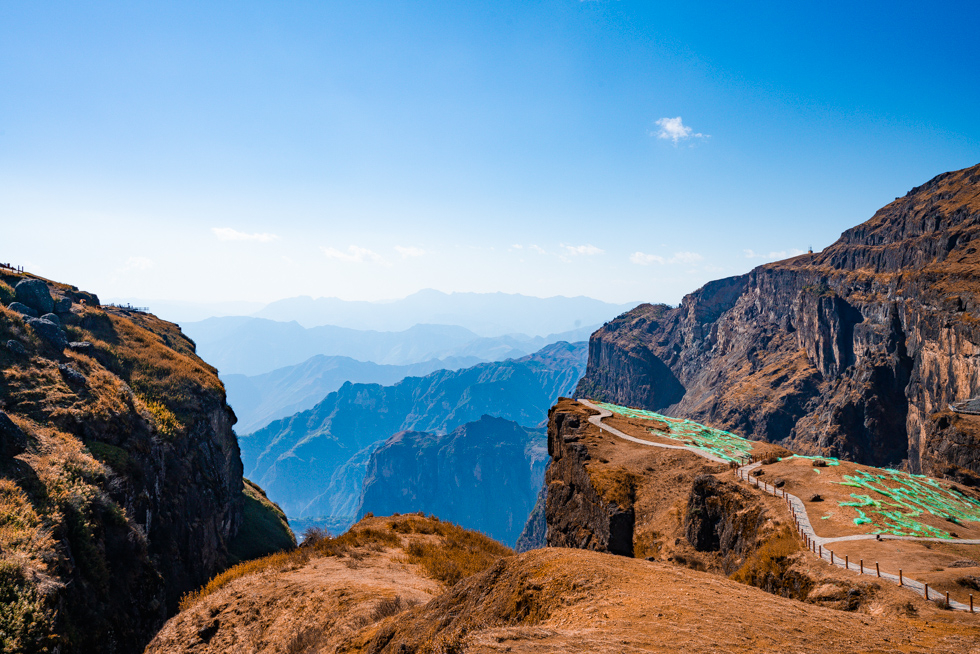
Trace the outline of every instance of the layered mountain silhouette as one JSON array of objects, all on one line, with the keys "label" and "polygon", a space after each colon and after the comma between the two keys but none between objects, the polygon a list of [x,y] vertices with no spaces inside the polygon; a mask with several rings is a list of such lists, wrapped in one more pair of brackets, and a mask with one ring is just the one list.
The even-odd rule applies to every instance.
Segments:
[{"label": "layered mountain silhouette", "polygon": [[273,420],[286,417],[313,407],[328,394],[339,389],[345,382],[390,385],[410,376],[422,376],[438,370],[455,370],[481,363],[473,357],[438,359],[407,365],[385,365],[355,360],[349,357],[317,355],[299,364],[252,376],[229,374],[222,375],[229,403],[235,411],[238,421],[235,428],[238,433],[248,433],[263,427]]},{"label": "layered mountain silhouette", "polygon": [[295,297],[273,302],[252,315],[279,321],[295,321],[306,327],[333,325],[363,330],[401,331],[418,324],[458,325],[486,337],[518,333],[542,336],[552,333],[560,333],[603,322],[637,304],[615,304],[580,296],[540,298],[518,294],[496,293],[446,293],[426,288],[403,299],[381,302],[349,301],[332,298]]},{"label": "layered mountain silhouette", "polygon": [[224,375],[233,374],[257,375],[288,366],[297,365],[317,355],[345,356],[361,361],[387,365],[408,365],[437,359],[448,360],[444,367],[502,360],[528,355],[551,343],[562,341],[574,342],[588,339],[596,325],[577,328],[570,332],[533,337],[522,334],[482,337],[464,327],[442,324],[418,324],[399,332],[367,331],[333,326],[303,327],[297,323],[245,317],[225,317],[184,324],[183,329],[195,341],[198,351]]},{"label": "layered mountain silhouette", "polygon": [[[346,383],[311,409],[274,422],[239,439],[246,474],[258,481],[291,518],[334,518],[335,527],[351,523],[360,500],[361,483],[373,451],[395,433],[409,431],[443,434],[488,415],[508,420],[524,427],[542,426],[551,405],[560,396],[570,393],[585,370],[586,344],[560,342],[520,359],[482,364],[458,371],[438,371],[423,377],[409,377],[391,386]],[[527,465],[526,475],[531,480],[533,470]]]}]

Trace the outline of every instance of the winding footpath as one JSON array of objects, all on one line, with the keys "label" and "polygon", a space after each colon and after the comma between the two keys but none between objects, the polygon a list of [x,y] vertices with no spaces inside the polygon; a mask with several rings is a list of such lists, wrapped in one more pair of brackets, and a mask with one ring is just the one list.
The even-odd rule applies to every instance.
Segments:
[{"label": "winding footpath", "polygon": [[[879,571],[877,568],[865,567],[862,561],[855,563],[837,556],[825,545],[837,542],[863,540],[897,540],[924,541],[970,545],[980,544],[980,539],[947,539],[923,537],[864,534],[839,537],[818,537],[814,531],[804,503],[800,498],[775,487],[756,477],[750,476],[750,472],[761,466],[763,462],[755,462],[735,468],[735,474],[738,478],[775,497],[785,499],[799,533],[809,551],[828,563],[855,573],[889,580],[907,588],[929,600],[937,600],[945,597],[941,592],[927,589],[927,585],[904,576],[901,571],[897,575]],[[614,415],[611,411],[600,407],[587,400],[579,398],[578,402],[599,413],[588,418],[591,424],[621,439],[646,446],[689,451],[714,462],[729,465],[728,461],[696,447],[651,442],[631,436],[613,427],[603,424],[603,420]],[[974,612],[973,606],[949,599],[949,607],[954,610]]]}]

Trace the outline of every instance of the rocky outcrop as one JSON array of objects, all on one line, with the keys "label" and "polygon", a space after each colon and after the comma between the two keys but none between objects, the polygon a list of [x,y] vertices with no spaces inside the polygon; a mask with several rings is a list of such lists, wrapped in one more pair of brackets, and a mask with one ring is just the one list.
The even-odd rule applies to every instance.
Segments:
[{"label": "rocky outcrop", "polygon": [[523,552],[547,546],[547,522],[545,513],[547,496],[547,484],[542,484],[533,508],[515,546],[515,552]]},{"label": "rocky outcrop", "polygon": [[244,521],[242,467],[233,427],[234,418],[215,370],[196,357],[193,344],[177,327],[147,314],[100,308],[96,297],[65,285],[0,272],[4,283],[16,284],[17,298],[40,311],[60,311],[37,319],[0,307],[0,372],[0,534],[0,581],[6,610],[0,612],[0,641],[12,651],[138,653],[177,606],[181,595],[205,583],[232,562],[229,553]]},{"label": "rocky outcrop", "polygon": [[583,424],[580,415],[559,410],[557,406],[549,412],[548,449],[551,460],[546,475],[547,495],[546,500],[547,546],[578,548],[633,557],[634,510],[632,506],[622,506],[618,503],[604,498],[595,488],[587,466],[590,456],[587,446],[579,442]]},{"label": "rocky outcrop", "polygon": [[932,476],[939,476],[954,480],[967,486],[980,487],[980,476],[976,469],[976,459],[980,450],[980,416],[959,414],[948,410],[933,414],[930,418],[926,434],[922,468]]},{"label": "rocky outcrop", "polygon": [[824,251],[758,267],[748,274],[711,283],[684,298],[679,307],[643,305],[615,319],[594,334],[590,342],[588,370],[576,393],[708,422],[754,439],[781,443],[798,451],[840,456],[875,465],[907,465],[910,470],[937,474],[956,450],[956,466],[980,474],[980,452],[945,441],[944,429],[934,429],[931,417],[952,402],[980,394],[980,237],[980,165],[964,170],[943,174],[878,211],[869,221],[850,230]]}]

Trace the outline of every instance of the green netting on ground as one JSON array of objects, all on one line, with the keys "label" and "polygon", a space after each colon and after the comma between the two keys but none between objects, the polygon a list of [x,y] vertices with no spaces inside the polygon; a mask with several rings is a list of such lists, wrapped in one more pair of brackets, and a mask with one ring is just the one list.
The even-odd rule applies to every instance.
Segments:
[{"label": "green netting on ground", "polygon": [[924,524],[917,519],[927,513],[957,524],[963,522],[980,522],[980,502],[966,496],[953,489],[944,487],[932,478],[881,468],[880,472],[860,471],[853,475],[845,475],[842,485],[865,489],[871,494],[852,494],[853,502],[839,502],[840,506],[853,507],[859,515],[853,520],[856,525],[872,525],[873,533],[888,534],[898,536],[920,536],[942,538],[954,538],[948,531]]},{"label": "green netting on ground", "polygon": [[651,432],[659,436],[679,441],[701,451],[712,454],[728,462],[740,462],[753,450],[753,442],[726,431],[709,427],[686,419],[673,418],[651,411],[631,408],[603,402],[594,402],[595,405],[619,415],[630,418],[662,421],[667,424],[669,432],[651,428]]}]

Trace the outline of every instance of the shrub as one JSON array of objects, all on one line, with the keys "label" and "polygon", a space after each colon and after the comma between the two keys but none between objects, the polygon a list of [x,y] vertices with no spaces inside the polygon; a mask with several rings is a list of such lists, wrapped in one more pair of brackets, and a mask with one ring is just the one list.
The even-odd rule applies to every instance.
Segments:
[{"label": "shrub", "polygon": [[15,290],[11,286],[0,280],[0,301],[3,305],[7,305],[14,301],[16,297]]},{"label": "shrub", "polygon": [[54,627],[54,618],[52,612],[47,609],[43,597],[34,585],[30,583],[20,567],[8,561],[0,561],[0,649],[4,654],[11,653],[31,654],[50,651],[54,643],[53,631]]},{"label": "shrub", "polygon": [[442,538],[438,541],[426,542],[414,541],[405,549],[409,562],[421,565],[429,576],[450,586],[462,579],[485,569],[501,558],[513,554],[512,550],[480,533],[466,530],[450,523],[434,522],[435,529]]}]

